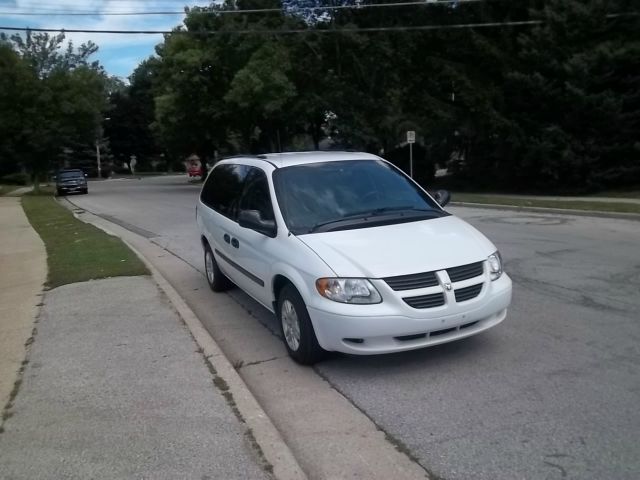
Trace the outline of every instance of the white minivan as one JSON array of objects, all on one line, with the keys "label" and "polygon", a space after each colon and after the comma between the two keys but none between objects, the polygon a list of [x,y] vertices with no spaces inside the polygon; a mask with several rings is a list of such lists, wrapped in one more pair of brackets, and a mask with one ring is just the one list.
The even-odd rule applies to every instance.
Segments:
[{"label": "white minivan", "polygon": [[511,280],[503,271],[501,256],[494,245],[472,226],[450,214],[400,169],[372,154],[350,152],[305,152],[233,157],[216,163],[206,179],[196,210],[203,248],[207,281],[213,291],[222,291],[235,284],[277,316],[287,351],[298,363],[311,364],[319,360],[325,351],[338,351],[353,354],[378,354],[410,350],[460,339],[488,330],[505,319],[512,292]]}]

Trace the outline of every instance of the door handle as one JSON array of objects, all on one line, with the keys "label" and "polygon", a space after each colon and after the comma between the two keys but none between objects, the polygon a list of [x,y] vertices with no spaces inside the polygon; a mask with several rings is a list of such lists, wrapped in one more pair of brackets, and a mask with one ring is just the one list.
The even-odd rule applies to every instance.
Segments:
[{"label": "door handle", "polygon": [[236,248],[239,248],[239,242],[236,238],[232,238],[234,239],[231,239],[231,245]]},{"label": "door handle", "polygon": [[224,240],[226,243],[230,243],[230,236],[228,234],[224,234]]}]

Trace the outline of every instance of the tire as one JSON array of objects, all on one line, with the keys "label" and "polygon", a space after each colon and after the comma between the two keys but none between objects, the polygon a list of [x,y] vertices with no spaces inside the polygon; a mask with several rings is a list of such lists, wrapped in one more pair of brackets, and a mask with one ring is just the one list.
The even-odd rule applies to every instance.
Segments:
[{"label": "tire", "polygon": [[284,344],[290,356],[298,363],[305,365],[312,365],[322,359],[326,353],[319,344],[305,304],[299,293],[290,283],[282,289],[279,295],[277,306],[277,315]]},{"label": "tire", "polygon": [[205,276],[212,291],[217,292],[222,292],[230,289],[233,285],[231,281],[225,276],[219,268],[209,244],[205,244],[204,248],[205,272]]}]

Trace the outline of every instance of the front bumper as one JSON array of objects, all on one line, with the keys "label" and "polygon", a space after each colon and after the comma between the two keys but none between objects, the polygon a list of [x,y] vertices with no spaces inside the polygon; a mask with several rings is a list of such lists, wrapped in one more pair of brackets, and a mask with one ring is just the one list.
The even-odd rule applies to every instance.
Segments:
[{"label": "front bumper", "polygon": [[87,191],[88,188],[86,184],[82,185],[78,184],[79,185],[68,185],[58,186],[56,187],[58,192],[63,193],[77,193]]},{"label": "front bumper", "polygon": [[318,341],[325,350],[364,355],[369,354],[380,354],[406,351],[444,343],[472,336],[488,329],[500,323],[506,318],[507,308],[511,302],[512,288],[511,281],[505,273],[501,278],[492,284],[489,292],[477,301],[469,302],[469,308],[457,309],[455,313],[449,313],[445,309],[434,315],[426,310],[422,318],[399,315],[388,315],[374,316],[370,310],[367,316],[344,315],[334,312],[328,312],[310,306],[308,309]]}]

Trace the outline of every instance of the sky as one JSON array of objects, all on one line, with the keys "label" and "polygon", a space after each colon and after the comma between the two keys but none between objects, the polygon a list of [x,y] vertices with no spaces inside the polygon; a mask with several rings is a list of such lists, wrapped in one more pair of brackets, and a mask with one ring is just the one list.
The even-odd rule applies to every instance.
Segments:
[{"label": "sky", "polygon": [[[206,6],[212,2],[208,0],[68,0],[0,0],[0,26],[67,29],[136,30],[168,30],[182,23],[185,14],[161,16],[157,15],[133,16],[107,16],[98,14],[89,16],[72,16],[55,13],[88,12],[130,12],[171,11],[182,12],[185,6]],[[67,39],[71,39],[76,46],[90,40],[100,47],[94,58],[99,60],[109,74],[126,79],[140,62],[154,53],[154,46],[162,41],[162,35],[129,35],[107,34],[66,33]],[[19,16],[17,12],[39,14],[34,16]],[[7,34],[17,33],[6,31]]]}]

